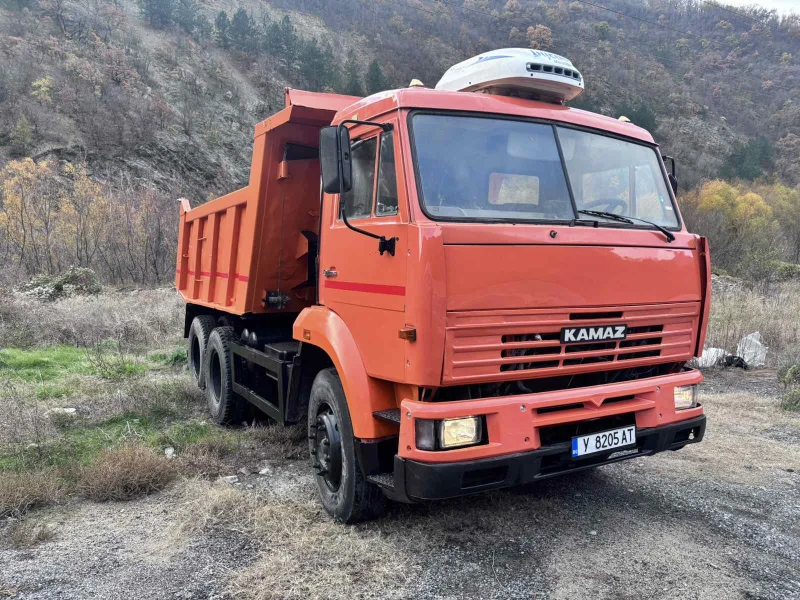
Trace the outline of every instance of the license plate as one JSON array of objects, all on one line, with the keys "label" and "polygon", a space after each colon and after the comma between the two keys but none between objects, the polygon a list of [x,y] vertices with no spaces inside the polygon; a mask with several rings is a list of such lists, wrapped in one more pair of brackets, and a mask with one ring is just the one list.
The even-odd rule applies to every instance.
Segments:
[{"label": "license plate", "polygon": [[632,445],[636,443],[636,429],[634,425],[626,427],[572,438],[572,456],[573,458],[587,455]]}]

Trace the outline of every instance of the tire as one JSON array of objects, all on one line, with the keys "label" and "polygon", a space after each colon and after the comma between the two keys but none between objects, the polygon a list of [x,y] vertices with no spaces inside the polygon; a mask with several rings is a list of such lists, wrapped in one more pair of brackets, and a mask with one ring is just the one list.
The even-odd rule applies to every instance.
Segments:
[{"label": "tire", "polygon": [[207,403],[210,415],[219,425],[239,424],[246,419],[247,402],[233,392],[232,371],[232,358],[230,347],[235,335],[233,327],[216,327],[210,335],[204,358],[204,370],[206,374],[206,393]]},{"label": "tire", "polygon": [[[383,514],[386,504],[386,498],[378,486],[367,481],[364,477],[355,452],[355,439],[346,399],[339,376],[334,368],[328,368],[317,374],[311,389],[308,414],[309,445],[314,476],[322,506],[336,521],[348,524],[378,518]],[[324,431],[332,432],[334,436],[328,435],[328,452],[331,456],[325,461],[324,440],[326,435]],[[338,483],[335,475],[337,461],[334,455],[337,443],[340,451]]]},{"label": "tire", "polygon": [[210,334],[214,328],[216,323],[214,317],[207,315],[202,315],[194,318],[190,327],[187,342],[187,359],[190,375],[195,383],[201,390],[205,388],[205,378],[206,372],[204,368],[204,356]]}]

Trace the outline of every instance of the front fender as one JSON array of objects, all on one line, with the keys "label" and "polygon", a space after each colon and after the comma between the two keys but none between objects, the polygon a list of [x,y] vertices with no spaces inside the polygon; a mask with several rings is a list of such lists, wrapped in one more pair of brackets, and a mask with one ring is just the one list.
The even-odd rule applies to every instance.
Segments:
[{"label": "front fender", "polygon": [[362,439],[372,439],[397,434],[396,426],[374,419],[373,412],[397,408],[392,383],[370,377],[366,372],[360,352],[353,336],[346,324],[338,314],[323,306],[313,306],[303,310],[293,324],[293,338],[303,343],[317,346],[330,357],[339,375],[345,393],[355,437]]}]

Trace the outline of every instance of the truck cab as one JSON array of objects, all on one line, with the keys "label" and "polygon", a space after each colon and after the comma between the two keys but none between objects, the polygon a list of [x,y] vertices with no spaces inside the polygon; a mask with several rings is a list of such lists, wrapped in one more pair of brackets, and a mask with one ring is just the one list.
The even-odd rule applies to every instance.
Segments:
[{"label": "truck cab", "polygon": [[[264,124],[263,150],[257,138],[250,187],[193,210],[182,204],[177,286],[186,299],[191,373],[208,394],[210,412],[222,423],[252,404],[282,424],[306,422],[311,460],[323,505],[337,520],[351,522],[379,515],[386,498],[407,502],[441,499],[522,484],[701,442],[706,421],[695,391],[703,376],[686,363],[702,352],[710,300],[710,265],[707,241],[686,231],[675,198],[676,183],[651,135],[634,124],[565,106],[563,100],[583,79],[572,65],[526,50],[504,50],[466,66],[505,62],[513,72],[483,79],[493,85],[475,86],[482,73],[459,66],[434,89],[411,87],[356,100],[287,91],[287,114]],[[547,73],[551,79],[536,83],[536,73]]]}]

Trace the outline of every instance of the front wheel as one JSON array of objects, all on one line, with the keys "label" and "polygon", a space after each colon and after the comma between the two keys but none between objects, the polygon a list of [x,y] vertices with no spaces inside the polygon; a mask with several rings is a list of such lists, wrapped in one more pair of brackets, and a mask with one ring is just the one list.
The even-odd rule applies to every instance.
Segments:
[{"label": "front wheel", "polygon": [[326,511],[338,521],[345,523],[352,523],[376,518],[382,515],[387,501],[380,488],[364,479],[355,451],[355,438],[344,392],[338,374],[334,368],[322,370],[316,377],[311,390],[308,414],[308,426],[311,460],[320,499]]}]

